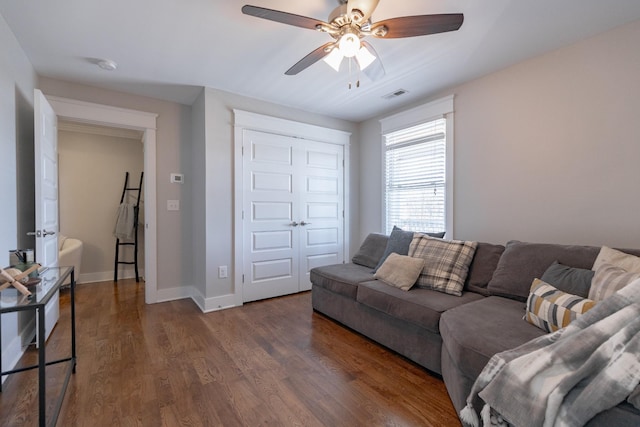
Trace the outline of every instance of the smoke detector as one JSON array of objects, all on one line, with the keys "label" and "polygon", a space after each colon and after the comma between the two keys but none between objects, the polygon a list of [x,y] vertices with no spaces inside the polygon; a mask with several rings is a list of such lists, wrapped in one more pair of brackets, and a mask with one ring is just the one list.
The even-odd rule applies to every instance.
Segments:
[{"label": "smoke detector", "polygon": [[115,61],[107,59],[102,59],[97,62],[97,65],[102,69],[109,71],[113,71],[117,69],[117,64]]}]

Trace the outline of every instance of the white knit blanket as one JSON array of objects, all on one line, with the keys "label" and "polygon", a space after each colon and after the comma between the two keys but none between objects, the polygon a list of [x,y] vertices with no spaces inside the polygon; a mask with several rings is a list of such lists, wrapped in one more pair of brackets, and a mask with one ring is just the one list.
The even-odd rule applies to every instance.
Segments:
[{"label": "white knit blanket", "polygon": [[486,404],[482,413],[483,425],[545,426],[582,426],[598,413],[615,406],[631,395],[637,396],[640,382],[640,280],[636,280],[612,296],[600,302],[592,309],[565,328],[533,340],[517,348],[494,355],[487,364],[476,381],[467,400],[467,407],[460,412],[460,419],[468,425],[479,426],[479,419],[471,403],[477,394]]}]

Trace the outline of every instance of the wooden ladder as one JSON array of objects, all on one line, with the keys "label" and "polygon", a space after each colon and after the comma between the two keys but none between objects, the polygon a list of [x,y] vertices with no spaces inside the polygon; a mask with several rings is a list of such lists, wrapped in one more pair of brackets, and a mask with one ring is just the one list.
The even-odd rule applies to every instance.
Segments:
[{"label": "wooden ladder", "polygon": [[[134,231],[133,229],[134,238],[134,242],[122,242],[116,236],[114,271],[114,282],[117,282],[118,278],[118,264],[134,265],[135,271],[136,282],[139,282],[138,255],[138,244],[139,240],[138,235],[138,228],[139,208],[142,190],[144,172],[141,172],[140,179],[138,187],[129,187],[129,172],[126,172],[124,185],[121,197],[120,204],[123,203],[129,191],[137,192],[136,203],[134,207]],[[134,261],[120,261],[120,246],[134,246]]]}]

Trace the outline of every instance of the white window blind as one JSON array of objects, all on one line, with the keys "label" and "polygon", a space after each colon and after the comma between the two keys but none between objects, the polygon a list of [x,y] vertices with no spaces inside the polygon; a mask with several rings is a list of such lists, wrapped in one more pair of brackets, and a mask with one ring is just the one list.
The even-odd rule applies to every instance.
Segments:
[{"label": "white window blind", "polygon": [[405,230],[427,232],[441,232],[446,230],[445,218],[446,196],[446,119],[440,118],[419,125],[389,133],[384,135],[385,153],[385,183],[386,231],[388,235],[395,225]]}]

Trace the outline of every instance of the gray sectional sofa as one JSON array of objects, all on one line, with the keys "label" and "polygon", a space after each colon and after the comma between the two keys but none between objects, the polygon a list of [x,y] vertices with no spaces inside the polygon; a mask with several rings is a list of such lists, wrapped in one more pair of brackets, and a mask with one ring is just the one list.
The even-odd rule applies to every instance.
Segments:
[{"label": "gray sectional sofa", "polygon": [[[525,304],[533,279],[542,277],[553,262],[581,269],[590,269],[599,253],[600,247],[529,243],[510,241],[505,246],[479,242],[466,279],[463,296],[455,296],[428,289],[414,288],[404,291],[375,279],[373,273],[387,246],[388,235],[370,234],[351,263],[326,266],[311,270],[312,302],[314,310],[331,318],[398,353],[442,377],[454,406],[458,412],[465,406],[465,401],[475,380],[493,354],[513,348],[547,333],[523,319]],[[589,426],[640,426],[640,411],[626,401],[598,415],[590,421]],[[639,257],[640,250],[623,250]],[[482,408],[481,402],[475,402],[475,408]]]}]

